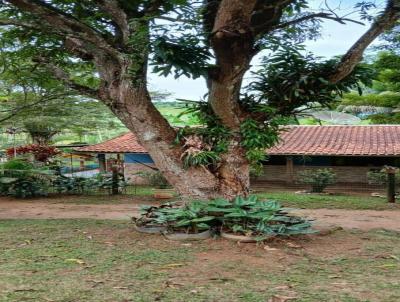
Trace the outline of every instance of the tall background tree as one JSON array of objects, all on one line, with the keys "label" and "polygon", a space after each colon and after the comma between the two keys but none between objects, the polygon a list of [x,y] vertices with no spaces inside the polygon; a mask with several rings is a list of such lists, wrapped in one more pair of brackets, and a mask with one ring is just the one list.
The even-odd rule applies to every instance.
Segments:
[{"label": "tall background tree", "polygon": [[[87,133],[101,133],[99,129],[113,127],[124,131],[124,128],[105,105],[96,100],[81,96],[52,77],[47,70],[41,68],[28,57],[26,58],[17,56],[12,52],[2,52],[0,56],[0,98],[0,126],[4,128],[16,128],[19,133],[27,133],[32,143],[44,145],[51,143],[55,135],[69,133],[74,137],[78,136],[80,142]],[[81,77],[83,73],[82,68],[75,68],[73,72]]]},{"label": "tall background tree", "polygon": [[391,50],[377,53],[369,66],[374,70],[373,80],[367,90],[362,96],[353,92],[344,95],[337,109],[344,112],[356,114],[370,121],[375,124],[400,124],[400,56]]},{"label": "tall background tree", "polygon": [[[170,0],[130,1],[108,0],[80,1],[2,0],[0,11],[0,24],[4,25],[1,35],[2,50],[21,57],[28,57],[41,68],[45,69],[66,86],[88,97],[101,100],[135,134],[172,185],[184,196],[208,197],[246,195],[249,189],[249,168],[264,157],[265,149],[275,143],[281,118],[291,114],[298,107],[316,100],[328,102],[365,79],[368,72],[364,67],[357,67],[366,48],[381,34],[396,27],[400,14],[400,0],[388,0],[380,13],[371,19],[370,27],[340,60],[323,61],[305,54],[294,45],[311,36],[317,37],[320,24],[325,18],[345,24],[353,21],[328,8],[317,12],[309,8],[308,0]],[[175,130],[153,105],[147,86],[148,68],[163,75],[188,76],[193,78],[204,77],[209,90],[206,99],[193,107],[205,128]],[[256,73],[256,82],[244,90],[243,79],[255,55],[265,52],[269,54],[263,61],[265,66]],[[93,71],[82,76],[73,72],[77,65]],[[365,16],[370,3],[363,1],[356,6]]]}]

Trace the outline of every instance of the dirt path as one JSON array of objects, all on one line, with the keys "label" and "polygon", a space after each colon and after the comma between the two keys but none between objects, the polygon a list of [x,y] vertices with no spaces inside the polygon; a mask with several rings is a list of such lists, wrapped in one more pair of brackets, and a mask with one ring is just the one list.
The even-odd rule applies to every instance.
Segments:
[{"label": "dirt path", "polygon": [[[84,205],[63,203],[25,202],[6,201],[0,200],[0,219],[76,219],[80,218],[101,219],[127,219],[138,214],[139,207],[139,203],[127,204],[118,204]],[[295,210],[299,215],[306,216],[317,220],[317,225],[321,226],[334,225],[349,229],[355,228],[365,230],[381,228],[400,231],[400,211],[347,210],[335,209],[315,209],[311,210]]]},{"label": "dirt path", "polygon": [[86,205],[62,203],[22,202],[0,202],[0,219],[77,219],[81,218],[102,219],[129,219],[133,216],[138,214],[139,206],[138,204],[116,204]]},{"label": "dirt path", "polygon": [[333,225],[342,227],[346,229],[356,229],[367,230],[380,228],[398,231],[400,231],[400,211],[396,210],[391,211],[359,210],[331,209],[314,209],[312,210],[297,210],[295,211],[301,215],[316,219],[316,225],[326,226],[327,225]]}]

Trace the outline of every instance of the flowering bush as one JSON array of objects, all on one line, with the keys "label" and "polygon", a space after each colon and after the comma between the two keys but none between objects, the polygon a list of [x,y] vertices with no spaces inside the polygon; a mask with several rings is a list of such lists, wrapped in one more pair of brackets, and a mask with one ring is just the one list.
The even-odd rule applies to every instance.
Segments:
[{"label": "flowering bush", "polygon": [[[34,144],[30,144],[28,145],[20,146],[15,148],[15,153],[19,155],[24,154],[31,154],[33,155],[35,160],[42,162],[47,162],[50,158],[55,156],[61,153],[58,149],[52,146]],[[14,148],[10,148],[6,150],[6,153],[8,157],[13,157],[14,155]]]}]

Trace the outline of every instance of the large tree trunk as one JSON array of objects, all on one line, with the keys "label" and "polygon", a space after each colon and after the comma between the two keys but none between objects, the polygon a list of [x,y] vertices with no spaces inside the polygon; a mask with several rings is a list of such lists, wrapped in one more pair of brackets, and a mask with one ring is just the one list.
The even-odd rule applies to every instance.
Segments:
[{"label": "large tree trunk", "polygon": [[156,165],[182,197],[189,198],[209,199],[219,197],[232,198],[238,194],[247,195],[249,185],[248,166],[238,142],[232,143],[230,150],[223,158],[223,165],[213,173],[204,167],[192,167],[185,169],[181,158],[183,151],[181,146],[174,144],[176,137],[176,132],[155,107],[151,101],[145,82],[135,81],[129,73],[132,67],[130,61],[119,62],[104,58],[96,63],[102,78],[106,79],[101,90],[101,97],[113,112],[137,137],[139,141],[149,153]]},{"label": "large tree trunk", "polygon": [[245,196],[249,194],[250,189],[249,166],[248,160],[246,159],[244,150],[237,141],[233,141],[227,153],[222,156],[222,163],[218,171],[220,179],[219,189],[220,191],[220,195],[230,199],[238,195]]},{"label": "large tree trunk", "polygon": [[58,131],[51,132],[38,131],[28,130],[29,136],[31,137],[32,141],[33,144],[44,145],[50,145],[51,142],[53,137],[57,134],[58,134]]},{"label": "large tree trunk", "polygon": [[[114,108],[114,112],[124,123],[138,138],[140,142],[149,153],[156,165],[182,197],[187,198],[191,198],[210,199],[220,197],[231,199],[238,195],[247,195],[249,191],[249,173],[248,163],[244,156],[242,148],[236,143],[232,144],[227,154],[222,157],[222,163],[219,169],[213,173],[204,167],[191,167],[187,169],[183,167],[182,158],[182,147],[174,145],[176,134],[165,119],[160,115],[156,108],[150,103],[140,107],[131,105],[129,101],[128,105],[121,109]],[[142,120],[137,116],[152,116],[153,122],[149,125],[148,120]],[[129,91],[126,97],[129,100],[131,91]]]},{"label": "large tree trunk", "polygon": [[209,101],[215,114],[220,120],[224,126],[229,128],[233,135],[228,152],[222,156],[220,166],[217,173],[220,181],[219,186],[220,194],[232,198],[238,195],[248,195],[250,190],[249,169],[249,163],[245,156],[246,150],[241,146],[240,125],[242,121],[246,118],[246,114],[242,110],[239,103],[240,91],[245,73],[249,68],[250,62],[255,53],[254,47],[254,33],[249,25],[251,21],[252,13],[257,1],[251,0],[244,2],[240,0],[236,0],[230,1],[222,0],[211,22],[213,24],[210,42],[215,54],[218,68],[211,70],[209,74],[208,84],[210,92],[209,95]]},{"label": "large tree trunk", "polygon": [[[157,109],[151,107],[147,108],[139,108],[135,106],[127,106],[122,112],[114,108],[114,113],[121,118],[124,123],[138,138],[140,142],[149,153],[156,165],[181,196],[185,198],[191,198],[210,199],[220,197],[231,199],[238,195],[247,195],[249,191],[249,166],[247,161],[244,156],[242,148],[234,144],[222,158],[222,163],[219,169],[213,173],[204,167],[191,167],[187,169],[183,167],[181,156],[183,151],[180,146],[174,146],[175,132],[171,130],[167,122],[162,121],[163,117],[159,116],[158,112],[154,112],[154,122],[151,126],[136,118],[137,114],[142,115],[141,111],[152,111]],[[161,129],[156,126],[165,123],[164,127]]]}]

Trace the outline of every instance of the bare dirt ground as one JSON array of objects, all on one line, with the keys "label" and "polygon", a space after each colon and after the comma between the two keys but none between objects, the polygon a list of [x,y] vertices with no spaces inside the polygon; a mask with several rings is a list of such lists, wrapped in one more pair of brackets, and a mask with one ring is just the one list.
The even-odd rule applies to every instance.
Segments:
[{"label": "bare dirt ground", "polygon": [[305,210],[296,210],[296,212],[303,216],[307,216],[316,220],[316,226],[320,225],[321,226],[332,225],[339,226],[346,229],[355,229],[368,230],[381,228],[396,231],[400,231],[400,211],[393,211],[357,210],[335,209],[315,209],[309,210],[303,209]]},{"label": "bare dirt ground", "polygon": [[[12,199],[0,198],[0,219],[81,219],[85,218],[94,219],[105,219],[126,220],[134,216],[138,215],[139,205],[144,203],[149,204],[149,201],[137,200],[130,200],[130,203],[106,204],[76,204],[38,201],[26,202],[16,201]],[[313,209],[311,210],[304,209],[295,211],[296,214],[309,217],[316,220],[316,226],[323,229],[327,226],[339,226],[346,229],[353,229],[368,230],[382,228],[396,231],[400,231],[400,211],[351,210],[341,209]]]},{"label": "bare dirt ground", "polygon": [[129,219],[133,216],[138,214],[139,204],[100,204],[83,205],[79,204],[57,203],[35,202],[19,202],[3,200],[0,200],[0,219],[80,219],[84,218],[99,219]]}]

